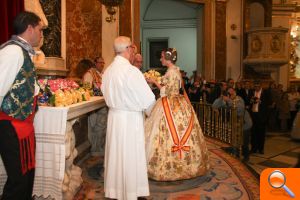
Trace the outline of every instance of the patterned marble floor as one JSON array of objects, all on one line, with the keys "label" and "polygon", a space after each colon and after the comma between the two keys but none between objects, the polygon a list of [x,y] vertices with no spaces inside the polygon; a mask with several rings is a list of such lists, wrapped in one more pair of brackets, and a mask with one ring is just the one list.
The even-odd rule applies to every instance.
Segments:
[{"label": "patterned marble floor", "polygon": [[[298,160],[298,155],[300,152],[300,141],[295,141],[290,138],[289,134],[275,133],[268,133],[266,138],[265,149],[265,154],[251,154],[250,161],[246,163],[252,172],[252,169],[258,178],[260,174],[265,168],[274,167],[272,168],[290,167],[294,167]],[[103,179],[99,177],[99,171],[101,171],[101,165],[95,165],[96,169],[89,171],[91,172],[84,171],[84,184],[82,194],[74,198],[75,200],[84,199],[105,199],[103,195]],[[199,194],[204,192],[199,190],[199,188],[192,187],[186,190],[184,188],[180,191],[172,193],[166,197],[166,194],[161,192],[154,192],[157,187],[154,183],[150,183],[151,190],[156,194],[149,197],[147,199],[158,199],[160,200],[165,199],[180,200],[195,199],[199,199]],[[238,165],[239,161],[233,158],[228,154],[222,152],[223,158],[225,155],[228,161],[230,159],[229,163],[236,163],[233,165]],[[90,159],[84,164],[88,164],[92,165],[99,162],[99,158],[94,160]],[[97,178],[86,180],[87,173],[96,173],[94,174],[89,174],[89,176]],[[226,191],[230,191],[227,183],[225,188],[219,187],[222,189],[226,189]],[[247,195],[241,198],[244,199],[255,199],[258,197],[253,198],[249,198]],[[223,150],[214,149],[215,153],[221,152]],[[45,200],[45,198],[34,198],[40,200]],[[253,191],[259,192],[258,188],[254,189]],[[212,185],[207,184],[206,188],[207,187],[212,187]],[[224,174],[220,173],[218,176],[223,176]],[[235,192],[231,194],[239,195]],[[192,185],[194,182],[189,183]],[[250,185],[256,185],[255,183]],[[169,186],[165,188],[169,189]],[[219,174],[217,173],[211,173],[214,174]],[[49,200],[52,198],[47,198]],[[216,144],[219,142],[215,142]],[[205,200],[205,196],[201,196],[204,197]]]},{"label": "patterned marble floor", "polygon": [[272,132],[267,134],[265,145],[265,150],[264,154],[251,154],[250,160],[247,164],[254,170],[259,174],[266,168],[290,168],[295,166],[298,160],[298,155],[300,152],[300,141],[292,140],[290,137],[289,133],[280,133]]},{"label": "patterned marble floor", "polygon": [[[165,182],[149,181],[150,189],[150,196],[146,197],[147,200],[179,200],[220,199],[236,199],[255,200],[259,198],[259,182],[257,178],[247,166],[246,166],[237,159],[226,153],[222,150],[220,148],[221,143],[208,138],[207,143],[210,154],[210,161],[211,169],[203,176],[192,179],[179,181]],[[98,157],[90,157],[81,164],[83,171],[83,178],[84,182],[82,187],[73,200],[90,199],[100,200],[104,198],[103,177],[99,174],[102,174],[103,168],[102,163],[104,158]]]}]

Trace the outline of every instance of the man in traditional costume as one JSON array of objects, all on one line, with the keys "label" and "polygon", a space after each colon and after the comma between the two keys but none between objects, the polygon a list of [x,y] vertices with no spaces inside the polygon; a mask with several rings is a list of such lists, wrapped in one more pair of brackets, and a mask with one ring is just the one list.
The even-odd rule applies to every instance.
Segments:
[{"label": "man in traditional costume", "polygon": [[149,196],[149,190],[145,152],[143,111],[150,110],[155,101],[155,97],[141,72],[129,62],[134,55],[134,50],[129,37],[120,36],[115,39],[114,44],[114,48],[116,55],[113,61],[104,72],[102,79],[102,84],[101,89],[107,105],[109,108],[106,141],[105,156],[104,183],[105,197],[117,199],[137,199],[138,196]]},{"label": "man in traditional costume", "polygon": [[[29,11],[34,13],[38,16],[40,17],[42,24],[44,28],[48,27],[48,21],[46,17],[41,4],[39,0],[24,0],[24,6],[26,11]],[[46,61],[46,57],[43,51],[40,49],[43,45],[43,37],[40,41],[39,45],[38,45],[34,47],[35,53],[35,54],[32,58],[32,60],[36,67],[47,67],[44,65],[47,65]]]},{"label": "man in traditional costume", "polygon": [[2,199],[16,200],[25,199],[32,199],[32,192],[34,179],[35,159],[35,140],[33,122],[36,106],[35,96],[38,94],[39,90],[36,79],[36,72],[31,57],[35,54],[33,47],[38,46],[43,35],[41,19],[35,14],[31,12],[22,12],[16,18],[13,25],[15,33],[9,41],[0,46],[0,106],[0,152],[8,177],[3,192]]}]

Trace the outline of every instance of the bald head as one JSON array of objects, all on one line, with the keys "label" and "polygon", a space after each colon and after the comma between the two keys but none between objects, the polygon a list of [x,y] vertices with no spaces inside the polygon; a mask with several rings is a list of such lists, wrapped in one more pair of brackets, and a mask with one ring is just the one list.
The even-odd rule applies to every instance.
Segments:
[{"label": "bald head", "polygon": [[141,54],[135,54],[133,65],[136,67],[141,70],[143,62],[143,59]]},{"label": "bald head", "polygon": [[131,45],[131,41],[129,37],[124,36],[121,36],[117,37],[114,41],[114,49],[116,54],[119,54],[125,51],[127,50],[125,49],[129,48],[127,47]]},{"label": "bald head", "polygon": [[132,60],[132,59],[134,55],[134,47],[132,45],[131,39],[129,37],[123,36],[118,36],[114,41],[114,49],[116,54],[122,56],[128,60]]}]

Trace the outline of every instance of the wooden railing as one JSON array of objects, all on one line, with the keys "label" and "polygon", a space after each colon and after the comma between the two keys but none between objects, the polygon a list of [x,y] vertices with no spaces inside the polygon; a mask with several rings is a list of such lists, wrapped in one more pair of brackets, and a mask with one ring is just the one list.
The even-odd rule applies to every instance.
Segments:
[{"label": "wooden railing", "polygon": [[237,155],[241,153],[241,148],[243,140],[242,141],[243,131],[243,124],[244,120],[243,117],[238,117],[235,103],[234,102],[233,107],[229,108],[222,108],[216,109],[212,108],[212,105],[207,103],[200,100],[200,102],[192,102],[195,111],[202,129],[203,133],[207,136],[221,141],[228,144],[238,151]]}]

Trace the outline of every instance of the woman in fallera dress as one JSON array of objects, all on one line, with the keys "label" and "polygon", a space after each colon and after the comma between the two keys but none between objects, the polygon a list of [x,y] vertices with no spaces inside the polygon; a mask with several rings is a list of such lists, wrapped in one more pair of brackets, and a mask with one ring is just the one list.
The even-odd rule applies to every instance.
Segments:
[{"label": "woman in fallera dress", "polygon": [[204,137],[196,115],[186,95],[180,95],[180,88],[183,88],[180,70],[175,64],[177,60],[177,51],[173,48],[169,48],[161,52],[161,59],[162,65],[168,67],[166,74],[161,78],[161,84],[151,79],[147,79],[148,82],[156,85],[160,90],[160,97],[157,101],[150,115],[146,120],[145,124],[146,144],[146,153],[148,169],[148,174],[149,178],[159,181],[173,181],[193,178],[199,176],[204,175],[209,168],[209,162],[208,153]]}]

